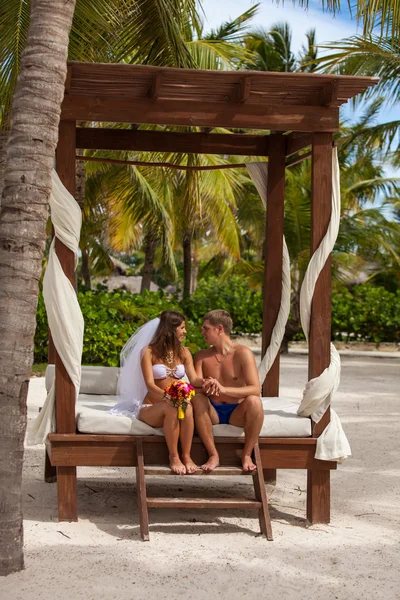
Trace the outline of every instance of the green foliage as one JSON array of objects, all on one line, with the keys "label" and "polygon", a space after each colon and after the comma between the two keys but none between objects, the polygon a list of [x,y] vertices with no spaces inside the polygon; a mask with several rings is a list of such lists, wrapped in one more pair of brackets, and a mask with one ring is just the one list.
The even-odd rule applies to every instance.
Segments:
[{"label": "green foliage", "polygon": [[375,287],[371,285],[365,284],[356,286],[350,291],[345,288],[341,288],[334,292],[332,299],[332,338],[338,340],[344,339],[368,341],[377,343],[384,342],[400,342],[400,290],[393,294],[382,287]]},{"label": "green foliage", "polygon": [[34,363],[42,363],[47,362],[48,354],[48,324],[46,311],[42,293],[39,294],[36,318],[36,328],[34,342]]},{"label": "green foliage", "polygon": [[[158,316],[163,310],[182,310],[178,303],[162,292],[146,292],[143,296],[122,291],[110,292],[99,291],[79,292],[78,297],[85,323],[83,354],[82,359],[82,364],[99,364],[118,367],[120,351],[127,340],[135,330],[147,321]],[[35,362],[43,362],[47,360],[48,327],[43,298],[40,294],[37,316],[37,326],[35,336]],[[205,345],[197,327],[188,320],[187,325],[188,333],[185,344],[193,353]]]},{"label": "green foliage", "polygon": [[250,289],[247,282],[244,278],[237,276],[232,276],[225,284],[221,285],[221,283],[217,278],[213,277],[205,281],[201,281],[198,285],[195,292],[188,301],[183,303],[185,312],[194,322],[201,323],[202,318],[209,310],[216,309],[223,309],[228,311],[232,316],[234,327],[234,331],[240,333],[257,333],[261,331],[262,325],[262,298],[261,293]]},{"label": "green foliage", "polygon": [[[185,344],[193,354],[205,346],[200,330],[203,316],[211,309],[219,308],[229,311],[233,319],[235,332],[246,333],[260,333],[262,326],[262,293],[249,289],[247,282],[242,277],[234,276],[223,286],[215,277],[201,282],[190,299],[181,303],[162,292],[146,292],[143,296],[123,291],[109,292],[79,292],[78,296],[85,322],[84,343],[82,363],[118,366],[120,350],[132,333],[145,322],[157,316],[164,310],[179,310],[187,316],[187,335]],[[379,342],[400,342],[400,289],[395,294],[381,287],[375,287],[370,284],[355,286],[350,292],[345,286],[334,290],[332,298],[332,339]],[[43,298],[40,294],[37,312],[37,326],[35,336],[35,363],[47,363],[48,326]]]}]

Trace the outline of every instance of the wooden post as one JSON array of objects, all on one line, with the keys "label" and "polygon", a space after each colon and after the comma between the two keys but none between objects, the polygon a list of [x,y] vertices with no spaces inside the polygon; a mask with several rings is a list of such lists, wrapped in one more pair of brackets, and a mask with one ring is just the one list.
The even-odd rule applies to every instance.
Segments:
[{"label": "wooden post", "polygon": [[[57,468],[52,466],[47,450],[45,450],[45,457],[44,476],[45,482],[49,483],[53,483],[57,481]],[[50,328],[48,334],[48,365],[55,365],[56,359],[56,351],[54,343],[52,338]],[[52,239],[54,236],[54,228],[52,228]]]},{"label": "wooden post", "polygon": [[56,358],[56,352],[53,340],[51,334],[50,330],[49,329],[48,346],[48,364],[55,364]]},{"label": "wooden post", "polygon": [[[75,406],[75,388],[57,352],[56,354],[56,425],[57,433],[75,433],[76,429]],[[75,196],[76,179],[75,174],[76,134],[76,121],[61,121],[59,128],[59,139],[56,154],[56,168],[60,179],[70,193]],[[77,521],[76,467],[63,467],[57,467],[58,497],[58,515],[60,521]],[[74,254],[57,238],[56,243],[56,252],[64,272],[74,286]]]},{"label": "wooden post", "polygon": [[45,457],[44,478],[46,483],[53,483],[57,481],[57,468],[52,465],[51,462],[49,455],[46,447],[45,452]]},{"label": "wooden post", "polygon": [[[265,262],[263,296],[262,355],[264,355],[271,339],[272,331],[275,325],[281,302],[283,237],[284,229],[284,201],[285,179],[286,138],[278,133],[270,136],[269,147],[267,193],[267,206],[265,248]],[[262,392],[263,397],[272,397],[279,396],[279,380],[280,358],[279,352],[263,383]],[[276,485],[276,469],[264,469],[264,478],[267,483]]]},{"label": "wooden post", "polygon": [[[263,302],[262,355],[264,355],[271,339],[271,335],[278,315],[281,301],[282,277],[282,263],[284,220],[285,159],[286,155],[286,140],[284,136],[277,134],[271,136],[269,147],[271,151],[268,164],[267,200],[266,234],[265,245],[265,260]],[[263,384],[263,396],[273,397],[279,395],[279,372],[280,358],[278,354]]]},{"label": "wooden post", "polygon": [[[332,133],[315,133],[313,137],[312,154],[312,195],[311,218],[311,255],[317,249],[327,230],[331,216],[332,188]],[[319,277],[316,285],[312,304],[309,349],[309,379],[319,376],[330,363],[331,317],[331,261],[329,257]],[[307,489],[307,519],[313,523],[328,523],[330,519],[330,471],[308,470]],[[312,437],[317,437],[322,433],[331,418],[329,408],[318,424],[313,423]]]},{"label": "wooden post", "polygon": [[140,534],[143,541],[149,541],[149,531],[148,510],[146,486],[145,478],[143,442],[141,438],[136,439],[137,462],[136,471],[136,477],[137,495],[140,523]]}]

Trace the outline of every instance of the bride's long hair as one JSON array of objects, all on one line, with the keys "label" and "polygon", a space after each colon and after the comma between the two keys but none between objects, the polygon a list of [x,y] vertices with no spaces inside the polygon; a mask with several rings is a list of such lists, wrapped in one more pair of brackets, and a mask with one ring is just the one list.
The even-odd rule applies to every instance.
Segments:
[{"label": "bride's long hair", "polygon": [[174,363],[178,360],[183,362],[184,358],[184,354],[182,344],[177,338],[175,334],[176,329],[185,321],[184,315],[177,311],[170,310],[166,311],[163,311],[160,316],[160,322],[150,345],[151,350],[155,356],[163,361],[168,359],[172,359]]}]

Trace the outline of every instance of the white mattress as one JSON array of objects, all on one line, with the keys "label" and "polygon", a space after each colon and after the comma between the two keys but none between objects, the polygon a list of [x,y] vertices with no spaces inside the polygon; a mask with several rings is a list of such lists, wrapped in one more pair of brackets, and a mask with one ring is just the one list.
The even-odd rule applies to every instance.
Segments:
[{"label": "white mattress", "polygon": [[[136,419],[125,416],[116,416],[109,413],[108,409],[116,403],[116,395],[104,395],[80,394],[76,408],[78,430],[82,433],[141,435],[163,435],[162,429],[155,429]],[[281,398],[263,398],[264,416],[264,423],[259,437],[311,437],[311,420],[307,417],[301,417],[297,415],[297,409],[300,403],[293,399]],[[217,425],[213,427],[214,437],[240,437],[244,435],[244,429],[230,425]]]}]

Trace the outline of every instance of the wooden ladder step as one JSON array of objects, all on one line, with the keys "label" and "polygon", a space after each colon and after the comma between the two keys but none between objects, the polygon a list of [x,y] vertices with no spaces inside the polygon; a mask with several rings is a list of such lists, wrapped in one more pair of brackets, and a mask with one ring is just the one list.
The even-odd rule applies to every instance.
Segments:
[{"label": "wooden ladder step", "polygon": [[[248,472],[244,472],[241,468],[237,467],[218,467],[211,471],[204,471],[200,469],[196,472],[192,474],[185,476],[185,481],[187,477],[202,476],[241,476],[243,475],[248,476],[253,475],[256,471]],[[144,474],[151,476],[165,476],[172,475],[182,477],[181,475],[178,475],[171,470],[170,467],[164,466],[148,466],[144,467]]]},{"label": "wooden ladder step", "polygon": [[147,506],[154,508],[197,508],[201,509],[214,508],[249,509],[260,509],[263,504],[259,501],[240,498],[185,498],[151,497],[147,497]]},{"label": "wooden ladder step", "polygon": [[194,474],[185,476],[185,480],[196,475],[218,476],[223,475],[228,476],[251,475],[252,477],[255,495],[255,499],[239,498],[201,498],[147,497],[146,482],[146,475],[162,476],[175,475],[167,465],[161,465],[145,466],[144,459],[143,439],[137,437],[136,444],[137,455],[136,478],[138,504],[140,519],[140,533],[143,541],[149,541],[148,508],[188,508],[207,509],[211,508],[222,509],[257,509],[261,533],[269,540],[273,540],[271,523],[263,473],[263,468],[259,446],[255,444],[254,451],[255,462],[257,469],[252,472],[244,472],[240,467],[219,467],[210,472],[198,471]]}]

